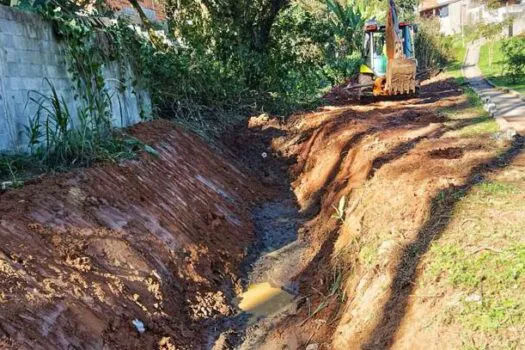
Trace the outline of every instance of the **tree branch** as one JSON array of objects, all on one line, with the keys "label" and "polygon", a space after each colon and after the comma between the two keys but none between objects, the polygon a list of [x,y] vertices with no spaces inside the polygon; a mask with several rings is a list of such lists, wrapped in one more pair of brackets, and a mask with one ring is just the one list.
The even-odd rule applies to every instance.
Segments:
[{"label": "tree branch", "polygon": [[138,1],[139,0],[129,0],[130,3],[137,12],[143,24],[147,29],[151,29],[152,27],[151,21],[149,19],[144,12]]}]

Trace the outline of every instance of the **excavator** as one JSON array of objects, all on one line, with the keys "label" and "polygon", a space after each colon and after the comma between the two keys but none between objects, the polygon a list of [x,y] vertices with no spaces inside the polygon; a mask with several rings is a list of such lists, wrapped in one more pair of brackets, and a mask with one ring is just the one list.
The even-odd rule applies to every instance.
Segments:
[{"label": "excavator", "polygon": [[417,28],[413,23],[399,22],[397,9],[393,0],[388,0],[389,6],[385,25],[378,24],[375,19],[367,21],[364,30],[364,40],[365,62],[360,68],[357,84],[350,84],[345,88],[357,94],[358,98],[365,96],[387,96],[416,94],[419,89],[419,83],[416,78],[417,62],[415,58],[414,37]]}]

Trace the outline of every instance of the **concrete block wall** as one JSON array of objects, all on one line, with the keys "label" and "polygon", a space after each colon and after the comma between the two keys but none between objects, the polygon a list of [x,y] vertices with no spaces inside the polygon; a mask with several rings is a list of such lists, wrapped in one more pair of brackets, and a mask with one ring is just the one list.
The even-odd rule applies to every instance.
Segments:
[{"label": "concrete block wall", "polygon": [[[39,99],[39,94],[50,95],[50,88],[47,79],[64,99],[73,116],[80,106],[80,101],[75,99],[75,89],[67,70],[63,44],[55,36],[51,24],[43,20],[39,15],[0,5],[0,152],[24,152],[27,148],[27,135],[24,128],[36,113],[38,106],[31,98]],[[141,122],[141,116],[151,115],[151,102],[147,92],[128,87],[124,92],[119,89],[120,71],[116,62],[108,62],[104,68],[103,73],[111,99],[112,109],[112,122],[115,127],[122,127]],[[132,73],[128,72],[128,81],[131,81]]]}]

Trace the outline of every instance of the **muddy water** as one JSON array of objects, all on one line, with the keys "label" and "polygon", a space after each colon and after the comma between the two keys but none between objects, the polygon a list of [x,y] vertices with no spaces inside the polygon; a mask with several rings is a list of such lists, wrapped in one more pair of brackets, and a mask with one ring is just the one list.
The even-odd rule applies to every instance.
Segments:
[{"label": "muddy water", "polygon": [[282,287],[274,286],[268,282],[256,284],[250,285],[246,291],[239,297],[239,301],[238,308],[250,315],[248,324],[254,324],[260,319],[270,317],[277,314],[282,310],[292,305],[294,297],[291,293],[285,291]]},{"label": "muddy water", "polygon": [[244,264],[245,285],[244,292],[236,297],[234,302],[238,309],[238,313],[231,319],[214,345],[212,349],[257,349],[264,340],[265,336],[277,321],[288,314],[295,312],[298,297],[296,284],[291,279],[303,268],[301,258],[305,248],[304,243],[298,239],[298,229],[300,225],[300,216],[292,192],[283,194],[282,198],[268,202],[257,208],[253,212],[256,229],[257,239],[251,248]]}]

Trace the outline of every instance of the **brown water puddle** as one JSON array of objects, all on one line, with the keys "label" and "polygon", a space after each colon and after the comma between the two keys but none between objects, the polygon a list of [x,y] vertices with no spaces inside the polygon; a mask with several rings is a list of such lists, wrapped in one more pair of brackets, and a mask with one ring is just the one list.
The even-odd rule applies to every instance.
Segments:
[{"label": "brown water puddle", "polygon": [[251,316],[247,324],[252,324],[261,318],[269,318],[282,312],[294,304],[294,295],[287,292],[280,287],[273,286],[268,282],[263,282],[265,283],[252,284],[247,289],[239,298],[240,302],[238,306],[242,311],[247,313]]}]

